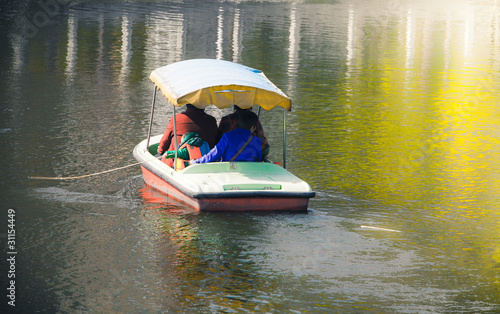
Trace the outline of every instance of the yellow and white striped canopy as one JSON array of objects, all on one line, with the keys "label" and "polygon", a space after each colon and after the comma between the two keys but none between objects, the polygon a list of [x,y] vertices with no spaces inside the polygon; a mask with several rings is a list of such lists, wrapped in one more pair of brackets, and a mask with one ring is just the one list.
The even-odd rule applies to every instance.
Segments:
[{"label": "yellow and white striped canopy", "polygon": [[232,105],[236,105],[244,109],[257,105],[267,110],[280,106],[289,111],[291,110],[291,100],[265,76],[263,72],[240,64],[222,60],[210,59],[192,59],[174,63],[156,69],[151,73],[150,78],[170,103],[176,106],[191,104],[201,109],[213,104],[221,109]]}]

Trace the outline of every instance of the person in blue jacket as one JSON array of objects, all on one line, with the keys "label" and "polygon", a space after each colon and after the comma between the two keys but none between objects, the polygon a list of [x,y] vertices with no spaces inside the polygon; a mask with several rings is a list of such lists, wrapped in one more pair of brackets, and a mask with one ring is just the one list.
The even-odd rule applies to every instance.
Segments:
[{"label": "person in blue jacket", "polygon": [[258,162],[262,161],[262,155],[261,140],[256,136],[251,135],[257,126],[258,118],[256,114],[250,111],[247,111],[241,114],[239,122],[239,128],[223,134],[220,140],[213,149],[203,156],[190,162],[192,164],[212,162],[221,160],[222,161],[254,161]]}]

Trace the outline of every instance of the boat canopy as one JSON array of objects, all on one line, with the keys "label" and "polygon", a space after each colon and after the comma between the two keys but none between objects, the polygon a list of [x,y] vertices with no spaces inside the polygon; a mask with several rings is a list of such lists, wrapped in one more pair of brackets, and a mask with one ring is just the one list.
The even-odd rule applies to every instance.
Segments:
[{"label": "boat canopy", "polygon": [[291,100],[265,76],[263,72],[240,64],[222,60],[210,59],[192,59],[174,63],[154,70],[150,76],[151,80],[173,106],[181,106],[187,104],[191,104],[202,110],[211,104],[221,109],[233,105],[245,109],[257,105],[267,110],[280,106],[289,111],[291,110]]}]

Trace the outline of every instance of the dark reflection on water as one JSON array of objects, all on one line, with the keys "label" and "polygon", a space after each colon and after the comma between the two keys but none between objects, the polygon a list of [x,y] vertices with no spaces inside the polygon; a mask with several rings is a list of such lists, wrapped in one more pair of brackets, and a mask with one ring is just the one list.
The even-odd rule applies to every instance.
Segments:
[{"label": "dark reflection on water", "polygon": [[[499,229],[499,111],[500,9],[493,1],[409,1],[198,2],[82,1],[59,7],[58,14],[51,15],[37,3],[2,6],[0,25],[7,37],[2,40],[0,90],[1,99],[0,132],[2,209],[15,208],[18,251],[16,269],[17,300],[20,311],[77,312],[374,312],[379,313],[500,312],[499,289],[500,252]],[[133,163],[132,148],[146,136],[152,92],[148,77],[152,69],[178,60],[204,57],[227,59],[260,69],[293,99],[293,111],[287,115],[288,131],[287,165],[290,171],[307,181],[317,193],[307,214],[207,214],[194,212],[143,185],[138,167],[90,178],[71,181],[28,181],[27,176],[67,176],[87,174]],[[282,161],[282,110],[262,111],[261,120],[272,147],[271,159]],[[172,110],[160,99],[152,132],[162,133]],[[218,119],[231,110],[206,109]]]}]

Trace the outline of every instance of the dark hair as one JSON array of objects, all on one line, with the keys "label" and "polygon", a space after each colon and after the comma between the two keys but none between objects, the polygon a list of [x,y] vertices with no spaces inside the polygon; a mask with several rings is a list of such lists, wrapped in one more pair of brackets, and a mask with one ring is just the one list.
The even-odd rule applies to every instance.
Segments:
[{"label": "dark hair", "polygon": [[258,119],[258,117],[254,112],[250,111],[244,111],[240,114],[239,121],[239,128],[250,130],[252,126],[253,126],[257,125]]},{"label": "dark hair", "polygon": [[244,109],[240,107],[237,105],[233,105],[234,110],[236,111],[247,110],[252,111],[253,109],[252,107],[246,108]]},{"label": "dark hair", "polygon": [[189,103],[187,104],[186,105],[186,109],[194,108],[195,109],[201,110],[203,111],[204,109],[197,108],[197,107]]}]

